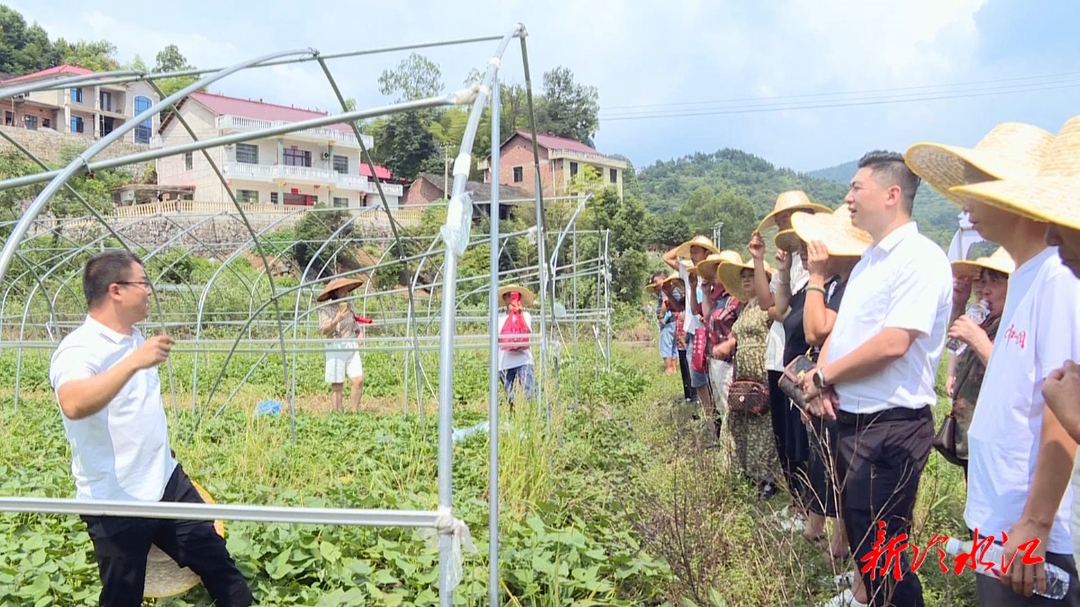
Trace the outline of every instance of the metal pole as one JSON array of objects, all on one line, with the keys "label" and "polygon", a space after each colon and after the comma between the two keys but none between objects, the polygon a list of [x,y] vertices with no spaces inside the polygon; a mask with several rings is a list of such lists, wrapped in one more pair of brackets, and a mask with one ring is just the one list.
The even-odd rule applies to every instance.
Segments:
[{"label": "metal pole", "polygon": [[[498,322],[500,303],[498,299],[498,280],[491,280],[489,284],[489,317],[490,321],[489,342],[490,352],[489,405],[489,607],[500,607],[499,569],[499,422],[499,329]],[[492,177],[491,184],[490,225],[490,265],[492,274],[498,277],[500,256],[499,237],[500,222],[499,211],[499,176],[500,115],[501,111],[500,82],[496,71],[492,87],[492,102],[491,133],[492,143],[491,166]]]},{"label": "metal pole", "polygon": [[[610,354],[611,350],[612,324],[611,291],[611,265],[609,263],[604,265],[604,280],[606,331],[605,368],[610,371],[611,365],[611,358]],[[610,230],[606,230],[604,234],[604,253],[602,260],[610,260]]]}]

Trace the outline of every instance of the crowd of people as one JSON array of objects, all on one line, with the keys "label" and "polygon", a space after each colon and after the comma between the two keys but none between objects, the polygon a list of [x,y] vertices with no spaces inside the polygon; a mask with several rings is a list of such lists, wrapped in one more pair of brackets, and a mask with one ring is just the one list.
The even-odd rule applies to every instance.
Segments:
[{"label": "crowd of people", "polygon": [[[796,508],[803,536],[810,542],[827,542],[827,557],[852,568],[845,587],[825,606],[923,606],[922,584],[906,552],[900,554],[899,576],[862,572],[882,531],[887,539],[909,534],[922,473],[933,449],[963,469],[966,486],[964,517],[971,541],[992,537],[1008,558],[1025,546],[1038,563],[1015,558],[1006,574],[975,576],[980,606],[1080,605],[1080,582],[1074,557],[1080,550],[1080,503],[1074,503],[1074,463],[1080,429],[1080,259],[1080,119],[1069,120],[1056,135],[1028,124],[999,124],[972,148],[936,143],[915,144],[905,154],[871,151],[860,160],[844,201],[833,210],[798,191],[781,193],[742,251],[719,248],[702,234],[668,251],[663,257],[671,272],[654,274],[647,290],[655,296],[664,372],[681,375],[684,401],[698,404],[696,417],[707,448],[719,450],[721,466],[757,486],[760,500],[786,490]],[[921,234],[912,216],[916,191],[923,181],[962,208],[983,239],[1000,246],[991,256],[951,262],[941,247]],[[1065,597],[1046,599],[1046,563],[1061,568],[1069,577]],[[939,397],[937,378],[943,357],[947,372],[942,395],[953,404],[946,418],[935,422],[932,410]],[[775,230],[775,266],[767,261],[765,236]]]}]

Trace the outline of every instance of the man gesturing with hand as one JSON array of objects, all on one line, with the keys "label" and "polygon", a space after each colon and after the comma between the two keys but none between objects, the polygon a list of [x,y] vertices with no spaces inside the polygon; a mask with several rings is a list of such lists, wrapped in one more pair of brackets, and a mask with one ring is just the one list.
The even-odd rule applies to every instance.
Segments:
[{"label": "man gesturing with hand", "polygon": [[[148,317],[151,288],[140,259],[125,251],[106,251],[87,261],[83,276],[83,290],[90,310],[83,324],[62,340],[51,360],[49,377],[56,394],[71,451],[73,476],[78,500],[195,502],[203,501],[171,452],[157,366],[167,359],[174,342],[166,335],[145,338],[135,325]],[[198,574],[218,607],[252,605],[253,597],[211,522],[103,516],[82,516],[93,544],[102,582],[101,607],[138,606],[142,604],[148,552],[154,544],[181,565]]]}]

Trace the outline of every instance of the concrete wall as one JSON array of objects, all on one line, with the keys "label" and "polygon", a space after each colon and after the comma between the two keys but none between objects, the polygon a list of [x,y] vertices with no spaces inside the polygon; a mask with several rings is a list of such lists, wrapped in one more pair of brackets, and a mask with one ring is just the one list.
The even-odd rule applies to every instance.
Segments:
[{"label": "concrete wall", "polygon": [[[64,148],[71,147],[81,151],[89,147],[94,141],[92,137],[23,129],[0,126],[4,133],[10,136],[39,158],[48,163],[57,163],[62,160],[61,153]],[[96,159],[108,159],[148,150],[148,146],[124,142],[115,142],[97,155]],[[125,167],[136,177],[142,177],[146,163]],[[0,139],[0,150],[16,150],[13,146],[5,140]]]}]

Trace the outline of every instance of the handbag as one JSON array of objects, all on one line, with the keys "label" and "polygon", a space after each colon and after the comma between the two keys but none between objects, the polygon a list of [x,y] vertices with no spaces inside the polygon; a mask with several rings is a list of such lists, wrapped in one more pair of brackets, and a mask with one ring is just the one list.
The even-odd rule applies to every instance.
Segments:
[{"label": "handbag", "polygon": [[956,440],[957,422],[954,415],[951,413],[946,415],[938,431],[934,437],[931,445],[948,461],[953,464],[960,466],[964,466],[964,461],[956,455]]},{"label": "handbag", "polygon": [[786,366],[779,381],[779,388],[801,409],[805,409],[807,402],[805,395],[801,389],[799,389],[799,384],[804,376],[816,368],[816,364],[808,355],[801,355]]},{"label": "handbag", "polygon": [[705,328],[699,328],[694,331],[691,365],[692,370],[702,374],[707,372],[707,333]]},{"label": "handbag", "polygon": [[734,381],[729,385],[728,400],[728,407],[729,411],[759,416],[769,411],[770,407],[770,393],[767,385],[751,381]]}]

